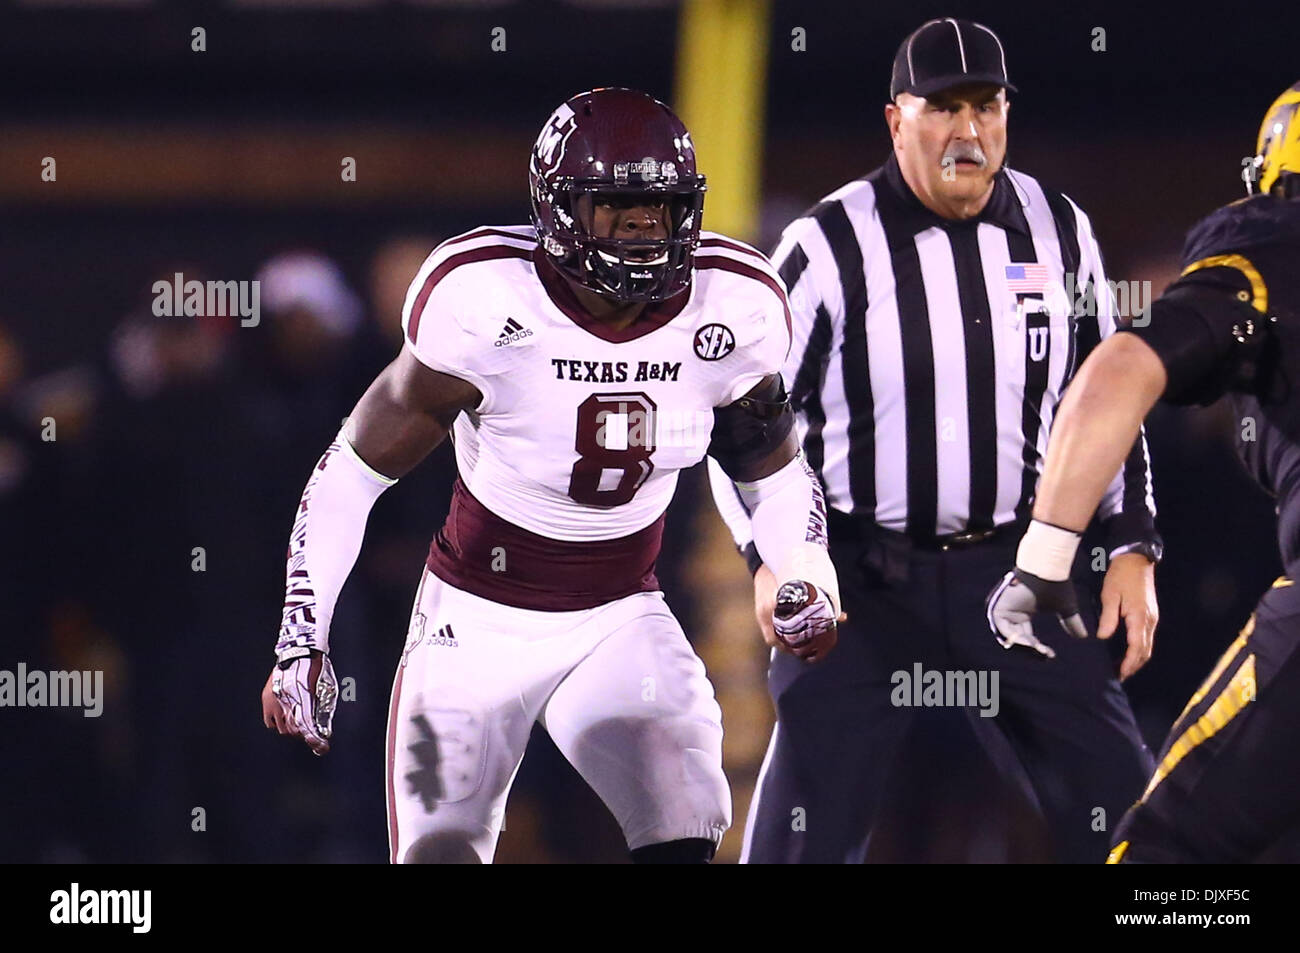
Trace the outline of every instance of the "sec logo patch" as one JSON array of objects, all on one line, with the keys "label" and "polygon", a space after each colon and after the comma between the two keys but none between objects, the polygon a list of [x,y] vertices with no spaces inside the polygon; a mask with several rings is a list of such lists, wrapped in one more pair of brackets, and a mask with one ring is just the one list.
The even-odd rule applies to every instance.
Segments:
[{"label": "sec logo patch", "polygon": [[734,334],[725,326],[717,323],[710,323],[700,328],[695,335],[694,344],[695,353],[703,360],[712,361],[724,358],[734,350],[735,344]]}]

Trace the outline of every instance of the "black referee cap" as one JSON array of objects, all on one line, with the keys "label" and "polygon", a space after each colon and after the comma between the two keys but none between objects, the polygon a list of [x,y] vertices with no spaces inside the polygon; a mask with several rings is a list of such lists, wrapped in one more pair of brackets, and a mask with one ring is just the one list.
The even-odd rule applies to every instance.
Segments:
[{"label": "black referee cap", "polygon": [[1015,91],[1016,87],[1008,82],[1004,51],[1001,41],[990,28],[964,19],[944,18],[927,21],[906,38],[900,46],[894,59],[890,92],[891,101],[904,92],[924,97],[949,87],[966,83],[990,83]]}]

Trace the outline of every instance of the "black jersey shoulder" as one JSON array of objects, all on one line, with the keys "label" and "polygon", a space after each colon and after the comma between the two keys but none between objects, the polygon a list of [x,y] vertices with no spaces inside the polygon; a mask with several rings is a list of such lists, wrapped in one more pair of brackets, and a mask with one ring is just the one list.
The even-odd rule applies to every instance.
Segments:
[{"label": "black jersey shoulder", "polygon": [[1269,195],[1260,195],[1237,201],[1221,207],[1197,223],[1188,233],[1183,252],[1184,267],[1214,256],[1232,253],[1240,253],[1259,246],[1294,243],[1300,243],[1300,202]]},{"label": "black jersey shoulder", "polygon": [[1154,303],[1144,322],[1131,327],[1162,358],[1168,379],[1164,399],[1176,404],[1209,403],[1227,391],[1270,396],[1277,392],[1283,356],[1300,358],[1295,338],[1300,329],[1300,276],[1293,264],[1300,249],[1300,202],[1260,195],[1226,205],[1209,214],[1189,231],[1184,248],[1183,272]]}]

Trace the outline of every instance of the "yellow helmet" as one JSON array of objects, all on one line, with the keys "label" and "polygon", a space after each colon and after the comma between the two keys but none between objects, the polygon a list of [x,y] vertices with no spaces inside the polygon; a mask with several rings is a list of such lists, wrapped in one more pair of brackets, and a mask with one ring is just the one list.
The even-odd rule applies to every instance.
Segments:
[{"label": "yellow helmet", "polygon": [[1300,81],[1282,93],[1268,109],[1258,135],[1256,155],[1253,162],[1253,174],[1248,175],[1248,191],[1268,194],[1284,174],[1289,175],[1284,190],[1287,195],[1300,195]]}]

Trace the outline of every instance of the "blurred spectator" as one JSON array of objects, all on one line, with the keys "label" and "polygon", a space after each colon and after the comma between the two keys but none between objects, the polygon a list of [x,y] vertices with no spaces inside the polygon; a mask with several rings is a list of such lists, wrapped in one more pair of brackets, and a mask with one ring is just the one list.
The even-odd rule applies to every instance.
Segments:
[{"label": "blurred spectator", "polygon": [[436,238],[420,236],[402,236],[386,240],[371,257],[369,272],[371,299],[371,325],[379,330],[394,354],[402,343],[401,317],[407,291],[422,264],[439,242]]}]

